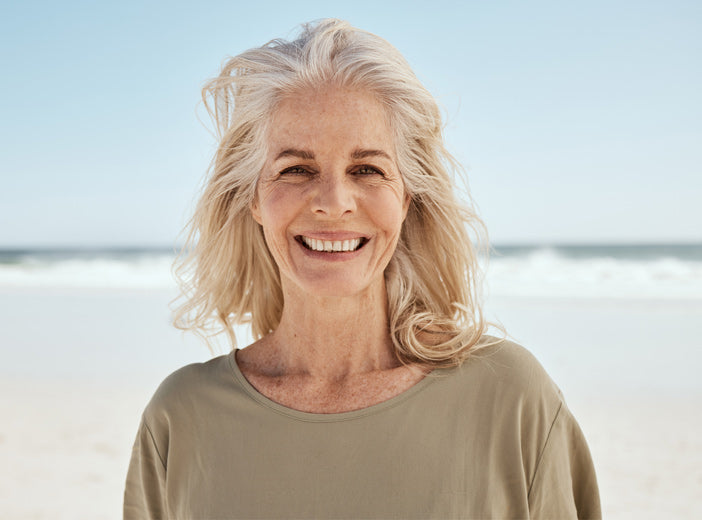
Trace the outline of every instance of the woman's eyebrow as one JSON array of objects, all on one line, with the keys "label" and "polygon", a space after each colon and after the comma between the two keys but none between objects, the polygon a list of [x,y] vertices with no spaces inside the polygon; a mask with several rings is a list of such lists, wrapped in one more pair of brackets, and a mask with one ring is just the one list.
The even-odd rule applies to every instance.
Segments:
[{"label": "woman's eyebrow", "polygon": [[303,159],[309,160],[313,160],[315,157],[313,153],[309,151],[297,149],[285,149],[278,154],[275,158],[276,161],[284,157],[297,157]]},{"label": "woman's eyebrow", "polygon": [[388,153],[384,152],[383,150],[369,149],[357,149],[352,152],[351,157],[354,160],[359,160],[364,159],[370,157],[382,157],[387,159],[392,160]]},{"label": "woman's eyebrow", "polygon": [[[370,157],[382,157],[392,161],[392,159],[389,154],[382,150],[376,149],[355,149],[351,154],[351,159],[356,160],[361,160]],[[315,159],[315,155],[310,151],[298,149],[286,149],[277,154],[274,160],[278,160],[285,157],[297,157],[302,159],[311,160]]]}]

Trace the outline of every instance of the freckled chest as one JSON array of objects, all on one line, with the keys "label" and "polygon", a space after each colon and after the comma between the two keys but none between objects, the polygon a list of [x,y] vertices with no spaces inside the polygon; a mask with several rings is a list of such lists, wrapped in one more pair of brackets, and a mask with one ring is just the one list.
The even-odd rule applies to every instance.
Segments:
[{"label": "freckled chest", "polygon": [[242,371],[249,382],[264,396],[284,406],[297,410],[312,413],[341,413],[366,408],[393,398],[413,386],[425,376],[423,372],[402,367],[373,372],[354,377],[341,383],[331,383],[311,380],[307,377],[295,376],[269,377]]}]

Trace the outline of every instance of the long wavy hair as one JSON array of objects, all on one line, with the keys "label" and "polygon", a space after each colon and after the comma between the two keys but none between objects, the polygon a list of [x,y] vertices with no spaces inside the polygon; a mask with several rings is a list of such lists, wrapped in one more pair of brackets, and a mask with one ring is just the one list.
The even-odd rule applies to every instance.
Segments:
[{"label": "long wavy hair", "polygon": [[250,209],[267,152],[267,125],[280,100],[287,95],[325,84],[361,89],[374,95],[386,108],[394,134],[399,169],[411,201],[396,250],[385,272],[390,332],[398,359],[404,363],[417,363],[435,367],[459,365],[478,345],[487,328],[481,301],[482,276],[478,261],[478,245],[488,248],[484,226],[474,210],[466,189],[462,200],[457,199],[456,177],[463,172],[444,146],[440,108],[399,52],[382,38],[335,19],[327,19],[303,25],[300,36],[292,42],[278,39],[226,60],[219,75],[203,86],[203,101],[214,123],[218,145],[204,189],[188,228],[186,245],[176,262],[175,272],[181,287],[181,305],[176,308],[174,323],[179,328],[194,331],[207,338],[224,331],[236,347],[235,324],[250,324],[254,339],[272,332],[280,322],[284,301],[278,268],[268,249],[260,226],[253,220]]}]

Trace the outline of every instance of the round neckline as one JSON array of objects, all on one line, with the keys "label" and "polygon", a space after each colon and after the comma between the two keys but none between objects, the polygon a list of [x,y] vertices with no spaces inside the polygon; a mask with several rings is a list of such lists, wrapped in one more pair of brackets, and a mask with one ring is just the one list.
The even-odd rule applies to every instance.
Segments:
[{"label": "round neckline", "polygon": [[435,369],[428,373],[419,381],[399,394],[379,403],[363,408],[346,412],[324,413],[305,412],[291,408],[276,402],[259,392],[246,378],[241,371],[236,360],[236,352],[241,349],[234,349],[228,356],[229,365],[235,378],[249,396],[257,402],[274,412],[305,422],[340,422],[359,418],[378,413],[398,405],[424,389],[436,380],[436,374],[442,369]]}]

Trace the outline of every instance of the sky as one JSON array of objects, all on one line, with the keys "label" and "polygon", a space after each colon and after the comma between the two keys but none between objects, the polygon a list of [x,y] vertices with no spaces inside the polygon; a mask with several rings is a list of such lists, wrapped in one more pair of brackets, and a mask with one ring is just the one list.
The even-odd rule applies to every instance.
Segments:
[{"label": "sky", "polygon": [[0,248],[29,247],[173,246],[189,217],[215,146],[199,96],[203,82],[217,74],[225,58],[278,37],[293,38],[299,23],[334,16],[384,37],[400,50],[443,109],[448,147],[467,170],[472,195],[494,243],[603,243],[702,242],[702,4],[698,1],[453,1],[255,2],[223,1],[59,2],[14,0],[0,7]]}]

